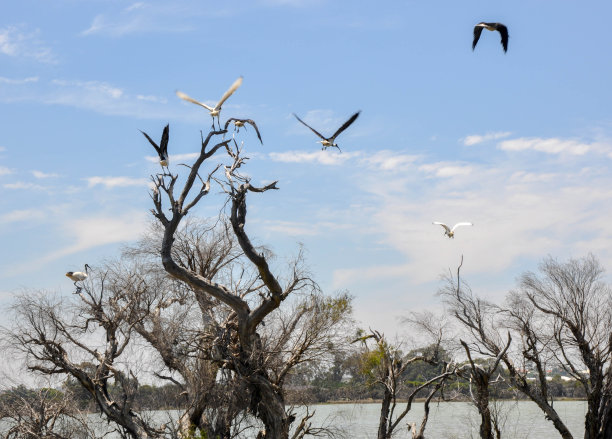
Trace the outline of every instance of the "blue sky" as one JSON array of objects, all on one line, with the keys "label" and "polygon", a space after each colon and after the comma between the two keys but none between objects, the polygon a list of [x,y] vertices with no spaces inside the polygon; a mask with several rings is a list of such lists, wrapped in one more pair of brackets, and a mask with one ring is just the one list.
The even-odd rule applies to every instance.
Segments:
[{"label": "blue sky", "polygon": [[[611,175],[612,147],[612,38],[607,21],[612,14],[610,2],[540,1],[398,1],[264,0],[251,2],[66,0],[26,1],[5,3],[0,21],[0,208],[0,303],[9,304],[14,293],[28,288],[71,294],[74,286],[63,274],[117,256],[122,245],[138,237],[149,219],[148,177],[158,171],[153,150],[138,129],[158,139],[165,124],[169,122],[171,163],[175,165],[197,150],[200,129],[208,129],[211,120],[203,109],[176,98],[176,89],[202,101],[216,101],[238,76],[244,75],[243,85],[223,106],[222,117],[248,117],[257,121],[265,144],[260,145],[251,129],[242,136],[251,159],[247,168],[255,183],[278,179],[281,190],[250,198],[248,228],[258,243],[269,245],[282,262],[304,244],[312,272],[325,290],[348,289],[355,297],[355,314],[364,324],[390,333],[397,329],[397,318],[416,309],[439,307],[440,276],[465,256],[463,273],[477,293],[498,301],[515,285],[515,278],[549,254],[562,259],[594,253],[608,268],[612,267],[612,179]],[[359,120],[337,139],[343,152],[321,151],[314,135],[291,116],[292,111],[322,132],[331,133],[356,110],[362,110]],[[499,21],[509,26],[509,52],[503,54],[498,34],[484,31],[475,51],[471,51],[472,29],[480,21]],[[432,221],[473,221],[475,227],[459,229],[455,240],[448,240]],[[218,195],[197,209],[198,215],[215,215],[221,200]]]}]

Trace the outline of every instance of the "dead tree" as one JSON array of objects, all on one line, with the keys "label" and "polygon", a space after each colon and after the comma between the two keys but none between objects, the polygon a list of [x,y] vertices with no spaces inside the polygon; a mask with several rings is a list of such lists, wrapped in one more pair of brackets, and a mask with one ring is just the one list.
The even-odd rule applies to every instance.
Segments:
[{"label": "dead tree", "polygon": [[585,439],[602,439],[612,437],[612,291],[602,280],[603,269],[593,254],[581,259],[572,259],[565,263],[560,263],[549,257],[540,266],[540,275],[530,272],[523,275],[519,283],[520,294],[547,323],[545,330],[533,335],[539,339],[544,340],[558,364],[584,388],[587,396],[587,411],[585,419]]},{"label": "dead tree", "polygon": [[[449,307],[449,311],[470,335],[472,345],[478,354],[493,359],[500,357],[512,385],[538,405],[545,415],[553,424],[555,428],[564,439],[572,439],[572,435],[547,397],[548,386],[545,375],[546,358],[543,354],[543,346],[536,330],[537,321],[529,319],[525,314],[517,313],[517,309],[505,309],[488,302],[474,295],[468,285],[460,281],[460,264],[457,270],[456,277],[450,275],[446,277],[446,285],[440,293]],[[511,356],[512,349],[506,349],[503,335],[509,328],[517,331],[522,344],[515,354]],[[535,362],[537,367],[542,373],[536,381],[527,380],[526,360]],[[509,324],[508,316],[514,320],[514,325]],[[520,315],[522,320],[516,320],[516,315]]]},{"label": "dead tree", "polygon": [[7,439],[54,439],[95,438],[99,436],[88,426],[85,414],[80,412],[69,395],[51,388],[40,388],[36,390],[32,390],[19,386],[0,393],[0,420],[2,424],[0,428],[0,434]]},{"label": "dead tree", "polygon": [[[386,341],[384,335],[374,330],[370,330],[370,332],[357,338],[353,342],[361,342],[366,350],[366,355],[364,367],[364,371],[370,375],[372,384],[383,386],[383,395],[377,437],[379,439],[390,439],[402,421],[411,409],[414,398],[424,389],[429,389],[425,404],[425,412],[419,430],[413,429],[413,437],[422,439],[428,418],[430,401],[442,386],[444,382],[455,374],[454,368],[449,364],[444,363],[437,355],[441,340],[440,338],[432,351],[432,355],[423,355],[407,356],[402,354],[398,348],[391,345]],[[442,365],[443,372],[411,390],[407,399],[405,408],[397,413],[399,392],[404,388],[402,375],[408,366],[420,360],[435,365]],[[374,340],[374,346],[371,350],[367,344],[368,340]]]},{"label": "dead tree", "polygon": [[[221,139],[209,149],[209,142],[226,134],[225,130],[210,132],[202,141],[200,155],[192,165],[180,193],[176,189],[178,175],[159,175],[153,178],[155,186],[152,196],[154,206],[153,213],[164,229],[160,253],[163,266],[168,273],[188,285],[199,301],[214,299],[228,307],[230,311],[223,326],[222,342],[217,351],[224,369],[239,377],[245,383],[249,397],[249,410],[265,424],[265,438],[287,438],[294,417],[286,412],[283,391],[266,366],[266,358],[263,351],[264,344],[258,328],[269,315],[279,308],[291,293],[309,288],[312,282],[297,266],[283,283],[270,267],[270,255],[254,246],[246,230],[247,194],[260,193],[278,189],[275,182],[260,187],[253,185],[249,179],[238,172],[248,158],[242,156],[242,151],[233,139]],[[218,182],[228,196],[229,216],[233,234],[248,265],[256,274],[255,281],[243,290],[235,290],[230,282],[221,283],[208,276],[200,274],[175,257],[174,245],[179,226],[186,216],[210,191],[211,181]],[[206,179],[200,177],[203,167],[219,151],[225,152],[226,164],[209,166]],[[217,172],[223,165],[224,177],[217,177]],[[202,184],[197,187],[193,187],[198,181]]]},{"label": "dead tree", "polygon": [[495,382],[491,378],[498,369],[501,359],[506,353],[511,343],[511,337],[508,332],[508,341],[503,350],[497,356],[494,360],[487,365],[479,365],[473,360],[471,350],[467,343],[462,340],[460,342],[464,349],[468,359],[468,363],[465,367],[457,368],[457,375],[468,380],[470,385],[470,397],[473,403],[476,407],[481,417],[481,421],[479,433],[482,439],[492,439],[501,437],[500,429],[493,418],[491,412],[489,405],[489,392],[490,386]]},{"label": "dead tree", "polygon": [[[80,291],[78,303],[72,309],[66,301],[51,298],[43,294],[22,295],[14,306],[16,320],[13,329],[5,334],[15,350],[25,354],[28,370],[47,376],[72,376],[87,391],[99,409],[108,419],[116,424],[122,436],[136,438],[161,436],[164,431],[151,425],[133,410],[138,381],[134,372],[120,364],[133,334],[130,314],[134,312],[132,304],[115,297],[114,290],[120,286],[107,281],[105,274],[90,276],[89,281]],[[112,383],[118,393],[112,397],[109,389]]]}]

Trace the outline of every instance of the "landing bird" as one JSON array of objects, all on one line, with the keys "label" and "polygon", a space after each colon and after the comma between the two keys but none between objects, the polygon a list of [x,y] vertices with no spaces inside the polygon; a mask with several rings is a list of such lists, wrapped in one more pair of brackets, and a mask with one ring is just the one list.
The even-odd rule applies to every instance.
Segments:
[{"label": "landing bird", "polygon": [[327,138],[311,127],[299,118],[295,113],[293,114],[297,120],[314,132],[314,133],[323,140],[319,141],[323,146],[322,151],[329,147],[335,147],[341,150],[335,142],[336,137],[346,129],[356,120],[360,113],[360,111],[358,111],[349,118],[333,135]]},{"label": "landing bird", "polygon": [[184,93],[179,91],[176,91],[177,96],[184,100],[206,108],[213,119],[213,130],[214,128],[214,120],[215,116],[219,122],[219,117],[222,105],[236,90],[242,84],[243,78],[241,75],[230,87],[221,98],[217,104],[213,108],[190,97]]},{"label": "landing bird", "polygon": [[160,164],[162,167],[168,167],[169,162],[169,158],[167,150],[169,138],[169,124],[164,128],[159,147],[145,132],[141,131],[141,132],[147,139],[155,149],[158,154],[160,160]]},{"label": "landing bird", "polygon": [[244,124],[247,123],[254,127],[255,130],[258,138],[263,145],[263,142],[259,131],[257,126],[253,120],[249,119],[245,119],[229,118],[226,122],[224,128],[226,130],[231,122],[233,121],[235,127],[238,132],[240,127],[244,127]]},{"label": "landing bird", "polygon": [[76,284],[79,282],[85,280],[88,276],[88,271],[90,268],[87,263],[84,266],[85,272],[73,272],[71,271],[66,273],[65,275],[69,278],[74,281],[74,284],[77,289],[76,293],[80,292],[82,288]]},{"label": "landing bird", "polygon": [[501,36],[501,43],[503,47],[504,52],[507,52],[509,34],[506,26],[500,23],[491,23],[479,22],[474,28],[474,37],[472,45],[472,49],[474,50],[479,39],[483,29],[486,29],[490,31],[498,31]]},{"label": "landing bird", "polygon": [[451,228],[450,228],[445,224],[441,222],[433,222],[433,224],[442,226],[445,230],[445,235],[449,237],[450,238],[454,238],[454,232],[457,227],[464,226],[472,226],[473,224],[469,222],[461,222],[456,224]]}]

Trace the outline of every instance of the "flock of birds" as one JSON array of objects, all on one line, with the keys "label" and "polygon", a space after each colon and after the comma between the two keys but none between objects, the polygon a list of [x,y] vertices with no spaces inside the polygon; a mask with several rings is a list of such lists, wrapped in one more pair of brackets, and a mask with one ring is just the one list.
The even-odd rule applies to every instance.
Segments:
[{"label": "flock of birds", "polygon": [[[223,103],[241,86],[243,79],[242,75],[234,82],[215,105],[211,106],[196,100],[181,91],[176,91],[176,95],[182,99],[205,108],[212,118],[212,129],[215,130],[215,117],[220,130],[220,114]],[[353,124],[360,114],[358,110],[330,136],[325,136],[302,120],[293,112],[293,116],[322,140],[316,142],[322,144],[322,150],[332,147],[336,148],[341,152],[340,148],[336,142],[336,138],[351,125]],[[507,53],[509,33],[506,26],[500,23],[493,23],[481,22],[474,26],[473,35],[472,50],[474,50],[481,36],[482,29],[500,32],[502,49]],[[141,131],[154,148],[159,157],[159,162],[162,168],[168,168],[169,164],[168,146],[169,138],[169,125],[166,125],[163,130],[161,139],[158,145],[147,133]],[[224,125],[225,131],[232,122],[236,131],[248,124],[254,128],[259,141],[263,144],[259,130],[255,122],[250,119],[229,118]],[[85,280],[88,276],[89,267],[86,263],[83,271],[67,272],[66,276],[72,280],[77,289],[75,293],[79,293],[83,289],[77,283]],[[435,221],[433,225],[439,225],[444,228],[444,235],[453,240],[457,228],[461,226],[473,226],[471,222],[460,222],[451,227],[441,222]]]}]

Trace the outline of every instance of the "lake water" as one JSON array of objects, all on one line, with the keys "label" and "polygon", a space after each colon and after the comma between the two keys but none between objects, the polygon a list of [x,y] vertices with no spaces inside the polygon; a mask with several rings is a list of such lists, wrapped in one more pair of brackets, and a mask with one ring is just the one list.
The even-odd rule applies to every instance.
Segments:
[{"label": "lake water", "polygon": [[[310,412],[315,411],[315,415],[311,420],[313,426],[334,426],[341,433],[337,436],[349,439],[368,439],[376,437],[380,408],[380,404],[372,403],[362,404],[327,404],[310,406]],[[467,402],[445,402],[438,404],[431,404],[428,424],[425,431],[425,436],[430,439],[467,439],[478,438],[479,417],[475,408]],[[499,404],[503,419],[502,437],[510,439],[544,439],[560,437],[550,421],[546,421],[543,414],[534,403],[525,401],[515,402],[504,401]],[[584,418],[586,411],[586,401],[562,401],[553,405],[576,439],[584,437]],[[407,423],[416,422],[419,426],[423,413],[423,403],[414,403],[412,409],[398,428],[395,438],[412,438],[407,428]],[[179,412],[151,412],[147,414],[163,423],[170,417],[176,419]],[[93,423],[98,424],[96,430],[106,430],[109,425],[97,415],[89,415]],[[251,431],[242,436],[246,439],[254,437],[257,431]],[[110,433],[106,438],[110,439],[117,437]],[[3,427],[0,423],[0,431]]]},{"label": "lake water", "polygon": [[[430,404],[429,418],[425,432],[425,437],[433,439],[465,439],[478,438],[480,419],[476,409],[467,402],[446,402],[438,404]],[[346,431],[345,437],[355,439],[368,439],[376,437],[380,408],[380,404],[330,404],[311,407],[317,411],[312,425],[322,422],[340,427]],[[560,437],[550,421],[546,420],[543,413],[534,403],[525,401],[515,402],[504,402],[500,403],[502,414],[505,418],[502,431],[502,437],[516,439],[543,439]],[[564,401],[553,404],[555,408],[576,439],[584,437],[584,417],[586,413],[586,401]],[[412,438],[407,429],[407,422],[415,422],[419,427],[423,413],[423,403],[415,403],[400,426],[396,438]]]}]

